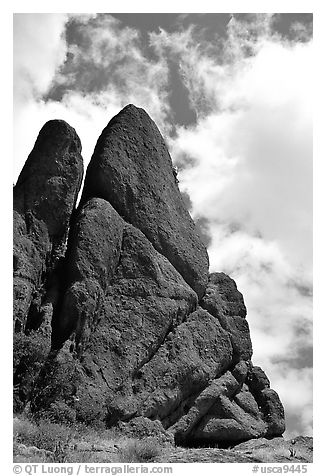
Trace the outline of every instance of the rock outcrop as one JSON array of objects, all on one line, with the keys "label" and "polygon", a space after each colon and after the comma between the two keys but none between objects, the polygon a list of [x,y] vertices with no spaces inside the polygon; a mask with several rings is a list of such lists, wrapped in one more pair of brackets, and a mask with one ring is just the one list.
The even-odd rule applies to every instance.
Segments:
[{"label": "rock outcrop", "polygon": [[248,323],[246,319],[247,312],[242,295],[237,289],[236,283],[228,276],[224,273],[211,273],[206,292],[200,304],[205,309],[212,315],[218,319],[222,327],[228,332],[232,344],[233,354],[233,358],[234,364],[240,360],[247,360],[251,358],[252,354],[252,348]]},{"label": "rock outcrop", "polygon": [[[15,208],[16,264],[16,334],[21,338],[14,354],[19,356],[15,376],[21,407],[29,401],[35,415],[45,415],[55,420],[78,421],[134,429],[140,427],[149,432],[161,432],[163,439],[172,437],[181,445],[227,444],[254,438],[280,436],[284,431],[284,414],[282,404],[263,371],[251,363],[252,348],[244,301],[233,280],[223,273],[208,274],[207,252],[182,201],[169,153],[155,124],[143,110],[129,105],[111,120],[100,136],[87,172],[81,202],[76,212],[74,208],[82,173],[79,141],[73,129],[59,120],[47,124],[40,135],[17,184],[17,204]],[[36,370],[25,358],[35,350],[46,321],[47,346],[41,345],[43,355]],[[25,350],[22,340],[29,339],[29,351]]]},{"label": "rock outcrop", "polygon": [[194,223],[185,207],[178,188],[170,156],[164,141],[156,125],[143,109],[129,105],[110,121],[98,140],[86,174],[82,200],[84,201],[91,197],[98,197],[106,199],[126,221],[142,231],[155,248],[168,259],[185,280],[196,292],[200,299],[204,293],[208,278],[208,259],[207,252],[198,235]]},{"label": "rock outcrop", "polygon": [[41,130],[34,147],[25,164],[14,189],[14,324],[17,332],[26,327],[35,328],[32,315],[28,321],[29,314],[37,308],[40,291],[59,261],[64,255],[70,220],[76,201],[83,175],[83,163],[81,155],[81,144],[75,130],[63,121],[49,121]]},{"label": "rock outcrop", "polygon": [[83,164],[80,139],[73,128],[63,121],[55,120],[47,122],[40,132],[34,147],[25,164],[14,188],[14,228],[13,259],[14,307],[14,384],[18,391],[15,395],[15,401],[19,408],[20,404],[25,402],[31,389],[32,382],[39,368],[50,349],[51,333],[51,325],[54,309],[59,301],[61,289],[61,276],[71,216],[75,206],[83,175]]}]

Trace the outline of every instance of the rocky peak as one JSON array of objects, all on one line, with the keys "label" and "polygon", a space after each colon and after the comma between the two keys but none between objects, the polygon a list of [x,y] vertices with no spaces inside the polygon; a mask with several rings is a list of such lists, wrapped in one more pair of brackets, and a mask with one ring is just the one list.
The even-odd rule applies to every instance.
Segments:
[{"label": "rocky peak", "polygon": [[165,143],[155,123],[143,109],[128,105],[110,121],[98,140],[90,163],[87,169],[82,199],[83,203],[92,197],[99,197],[108,201],[125,221],[141,230],[157,251],[165,256],[201,298],[204,293],[208,278],[208,257],[207,252],[199,237],[194,224],[184,205],[176,180],[171,158]]},{"label": "rocky peak", "polygon": [[260,437],[281,435],[284,430],[284,411],[281,403],[263,371],[251,363],[252,349],[246,307],[234,281],[224,273],[208,274],[208,256],[182,200],[168,150],[156,125],[144,110],[130,104],[111,120],[100,136],[87,170],[81,203],[75,212],[74,207],[82,176],[82,167],[80,142],[74,130],[62,121],[51,121],[44,126],[26,163],[15,188],[14,233],[15,319],[22,323],[15,327],[14,372],[16,409],[22,409],[28,401],[35,416],[45,415],[55,420],[120,427],[144,425],[168,435],[180,444],[188,445],[217,443],[222,445]]},{"label": "rocky peak", "polygon": [[64,257],[71,217],[75,206],[83,175],[83,161],[81,155],[81,145],[80,140],[74,129],[65,122],[60,120],[53,120],[46,123],[41,130],[33,148],[25,164],[14,188],[14,314],[17,328],[24,329],[28,314],[37,314],[36,309],[40,307],[42,299],[41,295],[45,293],[46,282],[57,266],[60,259]]}]

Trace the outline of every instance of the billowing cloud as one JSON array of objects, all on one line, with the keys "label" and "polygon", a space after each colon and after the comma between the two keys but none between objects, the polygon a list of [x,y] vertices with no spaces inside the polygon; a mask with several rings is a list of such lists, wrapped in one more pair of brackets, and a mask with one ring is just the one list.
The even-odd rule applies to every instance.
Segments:
[{"label": "billowing cloud", "polygon": [[[16,178],[26,158],[26,151],[30,151],[38,132],[46,120],[60,118],[65,120],[75,127],[82,140],[84,160],[87,166],[100,131],[104,128],[110,119],[129,103],[135,103],[146,109],[160,127],[162,132],[168,134],[171,129],[167,96],[168,72],[166,63],[162,61],[152,61],[143,54],[139,33],[135,29],[122,27],[120,22],[109,15],[46,15],[40,19],[39,14],[30,14],[27,19],[22,15],[18,15],[16,21],[16,58],[15,62],[16,94],[18,100],[15,104],[15,176]],[[54,38],[44,49],[45,38]],[[41,59],[35,53],[39,48]],[[42,28],[37,27],[42,19]]]},{"label": "billowing cloud", "polygon": [[[52,81],[57,70],[65,59],[66,53],[66,43],[64,38],[65,26],[67,19],[67,14],[14,14],[14,98],[16,102],[29,99],[31,95],[38,97],[47,91]],[[45,39],[47,41],[40,41],[40,38]]]},{"label": "billowing cloud", "polygon": [[14,98],[14,178],[15,180],[26,158],[26,154],[31,150],[37,134],[44,122],[40,121],[35,113],[37,108],[37,103],[51,85],[57,71],[66,58],[67,48],[64,36],[67,14],[15,14],[13,19],[14,31],[14,54],[13,58]]},{"label": "billowing cloud", "polygon": [[[232,26],[230,39],[224,49],[228,52],[226,62],[213,61],[210,49],[206,55],[199,49],[195,39],[190,36],[189,30],[180,34],[181,39],[156,36],[156,45],[159,41],[170,50],[175,44],[176,53],[184,64],[183,68],[198,115],[198,122],[193,127],[179,128],[177,138],[170,142],[174,158],[183,170],[180,175],[183,186],[192,197],[194,214],[203,214],[212,220],[240,222],[252,235],[257,229],[267,239],[278,239],[288,254],[307,263],[311,261],[312,170],[311,163],[312,137],[311,89],[311,43],[296,43],[283,41],[276,35],[267,36],[266,18],[254,31],[264,31],[264,36],[253,37],[252,46],[247,36],[238,38],[239,46],[236,42],[235,32],[241,33],[243,28]],[[213,98],[209,109],[198,99],[198,95],[208,98]],[[244,56],[240,48],[255,51],[254,55]],[[230,52],[232,47],[235,51],[233,57]],[[240,23],[233,20],[230,25]]]}]

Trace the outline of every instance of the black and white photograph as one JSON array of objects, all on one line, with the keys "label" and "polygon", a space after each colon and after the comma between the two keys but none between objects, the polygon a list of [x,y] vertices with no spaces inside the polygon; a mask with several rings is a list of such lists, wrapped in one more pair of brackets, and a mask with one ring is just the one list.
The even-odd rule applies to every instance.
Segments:
[{"label": "black and white photograph", "polygon": [[13,463],[24,472],[25,464],[57,464],[56,468],[98,468],[133,465],[172,474],[175,463],[250,463],[248,473],[267,472],[267,465],[278,463],[299,472],[309,472],[313,458],[313,303],[313,12],[294,13],[176,12],[134,12],[110,13],[110,3],[105,13],[13,13],[13,381],[12,385]]}]

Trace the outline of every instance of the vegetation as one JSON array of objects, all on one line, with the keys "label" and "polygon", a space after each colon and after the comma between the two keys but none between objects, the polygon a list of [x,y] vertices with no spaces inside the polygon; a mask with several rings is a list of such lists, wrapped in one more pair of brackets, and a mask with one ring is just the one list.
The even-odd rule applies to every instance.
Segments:
[{"label": "vegetation", "polygon": [[112,430],[95,429],[81,424],[73,423],[69,424],[55,423],[47,419],[37,421],[26,415],[15,415],[13,437],[14,462],[47,462],[68,463],[87,462],[92,463],[121,462],[153,462],[160,455],[162,450],[159,443],[152,437],[140,439],[127,437]]},{"label": "vegetation", "polygon": [[57,423],[47,419],[34,420],[30,413],[26,412],[14,418],[13,446],[15,463],[151,463],[162,461],[174,463],[193,462],[250,462],[254,461],[267,463],[276,462],[312,462],[312,439],[303,437],[290,442],[280,438],[269,441],[265,439],[257,441],[257,445],[250,446],[241,450],[237,448],[224,449],[204,447],[200,448],[189,448],[175,447],[168,442],[160,444],[156,436],[146,436],[136,433],[132,436],[122,429],[107,429],[91,427],[77,423]]},{"label": "vegetation", "polygon": [[120,462],[130,462],[128,463],[142,462],[146,463],[155,461],[155,460],[161,453],[161,448],[158,443],[154,438],[148,438],[141,440],[131,440],[122,448],[121,453],[122,458]]},{"label": "vegetation", "polygon": [[24,452],[31,456],[34,451],[34,456],[43,457],[47,461],[54,461],[60,463],[67,462],[69,454],[69,449],[76,434],[72,428],[46,420],[42,420],[37,423],[21,417],[14,418],[14,432],[13,430],[14,440],[13,444],[14,450],[14,456],[18,456],[20,452]]}]

